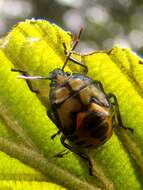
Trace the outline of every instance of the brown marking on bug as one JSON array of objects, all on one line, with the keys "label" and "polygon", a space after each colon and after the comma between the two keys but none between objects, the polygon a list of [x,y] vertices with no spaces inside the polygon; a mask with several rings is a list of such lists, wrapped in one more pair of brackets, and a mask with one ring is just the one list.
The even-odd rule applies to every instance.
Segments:
[{"label": "brown marking on bug", "polygon": [[77,127],[78,129],[81,125],[82,126],[84,118],[86,117],[87,113],[85,112],[81,112],[77,114]]},{"label": "brown marking on bug", "polygon": [[96,97],[96,100],[97,98],[99,102],[105,105],[109,104],[107,102],[107,98],[105,94],[98,88],[93,84],[91,85],[90,86],[90,93],[91,97]]},{"label": "brown marking on bug", "polygon": [[[60,106],[61,107],[57,110],[58,112],[58,113],[62,126],[64,129],[65,130],[70,130],[71,127],[73,123],[72,118],[70,116],[71,112],[78,112],[82,109],[82,105],[81,104],[78,100],[78,99],[72,97],[68,99]],[[75,125],[74,127],[76,127]]]},{"label": "brown marking on bug", "polygon": [[70,93],[70,92],[66,87],[62,87],[58,89],[55,91],[55,103],[57,103],[57,104],[63,101],[67,98],[69,97]]},{"label": "brown marking on bug", "polygon": [[107,123],[105,122],[102,123],[92,131],[91,130],[90,136],[93,138],[98,139],[102,138],[106,133],[107,135],[107,132],[109,127]]},{"label": "brown marking on bug", "polygon": [[67,77],[66,77],[62,75],[57,75],[56,79],[55,80],[57,84],[57,85],[61,85],[64,84]]},{"label": "brown marking on bug", "polygon": [[97,129],[99,125],[103,122],[103,118],[98,114],[95,112],[91,112],[85,117],[84,122],[84,130],[89,131],[94,130],[92,129]]},{"label": "brown marking on bug", "polygon": [[101,106],[96,103],[94,103],[94,102],[90,104],[89,109],[92,111],[100,113],[101,116],[107,117],[111,115],[110,110],[110,108],[109,107],[105,107]]},{"label": "brown marking on bug", "polygon": [[76,79],[69,80],[69,84],[71,87],[73,91],[77,91],[78,90],[83,86],[85,85],[85,82],[83,81],[79,78],[74,78]]},{"label": "brown marking on bug", "polygon": [[83,104],[88,104],[91,98],[91,95],[89,86],[85,87],[85,88],[81,90],[79,96],[80,94],[80,98]]}]

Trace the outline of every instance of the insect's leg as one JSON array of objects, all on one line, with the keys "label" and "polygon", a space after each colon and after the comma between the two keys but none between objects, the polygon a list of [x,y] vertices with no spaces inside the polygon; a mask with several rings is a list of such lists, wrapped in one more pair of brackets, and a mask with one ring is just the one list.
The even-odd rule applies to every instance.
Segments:
[{"label": "insect's leg", "polygon": [[[57,124],[56,120],[55,119],[54,121],[50,110],[47,110],[47,114],[49,118],[53,121],[56,126]],[[53,141],[55,137],[60,134],[60,130],[58,130],[57,133],[53,134],[51,137],[51,138]]]},{"label": "insect's leg", "polygon": [[125,127],[123,124],[121,117],[118,103],[117,99],[115,95],[111,93],[109,93],[108,96],[109,100],[111,98],[113,98],[114,102],[115,110],[118,122],[119,126],[120,127],[126,130],[131,130],[129,131],[133,132],[133,129],[128,127]]},{"label": "insect's leg", "polygon": [[[35,93],[38,94],[39,91],[37,89],[33,89],[32,84],[30,80],[25,79],[26,82],[30,90]],[[12,68],[11,71],[18,72],[19,72],[24,76],[29,76],[27,72],[25,71],[24,71],[17,69]]]},{"label": "insect's leg", "polygon": [[56,132],[58,133],[53,134],[51,137],[52,140],[58,135],[60,134],[60,130],[58,131]]},{"label": "insect's leg", "polygon": [[89,72],[88,71],[88,67],[83,63],[71,56],[70,57],[69,54],[70,51],[71,55],[72,53],[69,49],[69,52],[68,52],[67,48],[65,43],[63,43],[64,51],[67,57],[69,56],[69,57],[68,60],[69,60],[82,67],[85,69],[85,73]]},{"label": "insect's leg", "polygon": [[82,62],[81,62],[73,57],[70,57],[69,60],[80,66],[84,68],[86,70],[83,72],[88,73],[88,67]]},{"label": "insect's leg", "polygon": [[62,68],[63,71],[68,61],[69,60],[70,60],[76,64],[81,66],[84,67],[86,74],[88,71],[88,70],[87,66],[83,63],[79,61],[72,57],[70,56],[72,55],[74,50],[78,44],[80,39],[81,34],[83,30],[83,28],[81,28],[77,37],[75,41],[72,46],[72,48],[68,51],[65,43],[63,43],[64,51],[67,57]]},{"label": "insect's leg", "polygon": [[49,118],[53,121],[51,111],[49,110],[47,110],[47,114]]},{"label": "insect's leg", "polygon": [[63,157],[69,153],[69,151],[65,150],[62,151],[57,154],[53,156],[55,157],[62,158]]},{"label": "insect's leg", "polygon": [[79,152],[76,150],[71,146],[66,143],[65,142],[66,138],[63,134],[61,137],[61,142],[65,148],[69,149],[70,151],[76,154],[88,162],[89,166],[89,173],[92,177],[93,175],[93,164],[91,160],[88,155],[87,155],[83,153]]}]

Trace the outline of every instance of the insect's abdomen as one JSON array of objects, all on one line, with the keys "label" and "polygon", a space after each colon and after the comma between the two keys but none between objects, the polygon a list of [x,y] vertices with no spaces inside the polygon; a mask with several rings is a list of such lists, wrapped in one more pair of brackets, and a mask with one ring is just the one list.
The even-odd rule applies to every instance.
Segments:
[{"label": "insect's abdomen", "polygon": [[98,146],[104,143],[112,136],[113,128],[113,117],[109,110],[107,108],[103,108],[93,102],[90,106],[88,110],[81,112],[77,114],[77,121],[75,133],[71,136],[70,140],[76,145],[84,147],[97,146]]}]

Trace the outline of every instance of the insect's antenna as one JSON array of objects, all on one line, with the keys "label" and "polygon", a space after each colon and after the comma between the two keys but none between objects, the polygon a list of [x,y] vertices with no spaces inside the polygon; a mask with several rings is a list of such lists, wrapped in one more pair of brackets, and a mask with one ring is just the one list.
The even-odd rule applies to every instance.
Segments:
[{"label": "insect's antenna", "polygon": [[[74,44],[73,45],[67,56],[67,57],[62,68],[63,71],[67,63],[70,58],[71,54],[72,56],[73,51],[76,47],[78,44],[80,40],[81,35],[83,30],[83,28],[81,28],[77,37]],[[67,53],[67,48],[65,43],[63,43],[64,48],[66,53]]]},{"label": "insect's antenna", "polygon": [[45,80],[51,80],[51,78],[49,77],[35,76],[30,76],[26,73],[28,72],[23,71],[18,69],[12,68],[11,71],[23,73],[21,74],[23,75],[17,76],[17,78],[29,80],[42,80],[40,79]]},{"label": "insect's antenna", "polygon": [[31,76],[19,75],[21,76],[17,76],[17,78],[29,80],[42,80],[40,79],[44,80],[48,80],[46,79],[50,80],[52,79],[48,77],[36,76]]}]

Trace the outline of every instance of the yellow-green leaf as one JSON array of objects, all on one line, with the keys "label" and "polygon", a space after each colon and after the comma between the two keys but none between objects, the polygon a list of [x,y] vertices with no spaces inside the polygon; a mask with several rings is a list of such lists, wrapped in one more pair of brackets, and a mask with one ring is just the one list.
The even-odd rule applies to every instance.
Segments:
[{"label": "yellow-green leaf", "polygon": [[9,189],[20,190],[36,190],[34,189],[43,190],[65,190],[65,188],[63,188],[55,184],[53,184],[48,182],[44,182],[28,181],[8,181],[4,180],[6,181],[0,181],[0,188],[5,190]]}]

